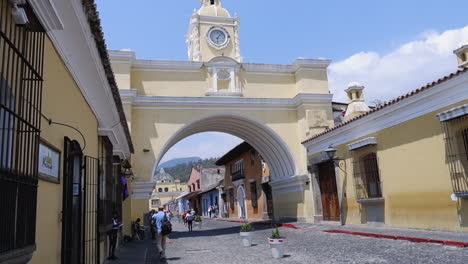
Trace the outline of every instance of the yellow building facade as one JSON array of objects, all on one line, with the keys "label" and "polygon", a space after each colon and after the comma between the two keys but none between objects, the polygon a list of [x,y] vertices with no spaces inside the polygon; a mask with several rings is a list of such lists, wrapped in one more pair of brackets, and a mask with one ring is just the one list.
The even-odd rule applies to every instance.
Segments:
[{"label": "yellow building facade", "polygon": [[138,59],[135,53],[128,50],[110,51],[112,65],[118,84],[136,149],[132,164],[137,180],[143,186],[133,201],[146,205],[152,196],[147,192],[153,190],[155,182],[151,181],[152,176],[157,173],[156,168],[163,155],[177,142],[193,134],[211,131],[227,133],[244,139],[256,149],[270,166],[275,208],[279,218],[294,218],[307,219],[310,214],[307,202],[312,198],[306,184],[309,180],[306,161],[306,153],[300,142],[332,125],[332,96],[328,90],[327,68],[331,61],[323,59],[297,59],[290,65],[243,63],[240,50],[239,18],[231,16],[220,1],[202,1],[202,6],[191,15],[187,37],[189,61],[170,61]]},{"label": "yellow building facade", "polygon": [[164,206],[173,201],[183,193],[187,190],[187,184],[180,181],[180,180],[176,179],[162,168],[161,168],[158,173],[154,175],[153,179],[156,183],[156,187],[153,192],[151,198],[150,205],[150,209],[155,210],[159,208],[160,206]]},{"label": "yellow building facade", "polygon": [[[129,159],[133,148],[122,105],[105,50],[99,25],[96,21],[97,14],[92,1],[29,1],[18,6],[16,1],[1,0],[1,46],[9,50],[9,59],[3,58],[4,66],[0,74],[2,79],[0,86],[1,99],[0,116],[2,125],[5,120],[11,120],[1,127],[1,151],[0,175],[2,188],[9,187],[13,190],[28,190],[24,193],[12,193],[2,189],[2,202],[18,199],[13,207],[2,204],[2,217],[0,227],[15,227],[1,230],[0,235],[7,243],[0,246],[0,263],[68,263],[102,263],[107,256],[108,241],[107,232],[112,228],[111,213],[121,207],[123,189],[119,182],[123,173],[121,161]],[[14,189],[2,182],[6,177],[16,184]],[[12,16],[12,9],[26,11],[20,15]],[[28,181],[15,181],[27,176]],[[11,216],[17,217],[11,225]]]},{"label": "yellow building facade", "polygon": [[[312,175],[313,207],[315,221],[339,221],[343,224],[366,224],[370,225],[457,231],[468,231],[468,179],[467,175],[468,167],[468,70],[461,65],[459,71],[367,112],[365,110],[355,114],[345,122],[311,138],[303,143],[308,152],[309,171]],[[351,85],[354,89],[349,89],[350,105],[356,103],[355,99],[363,99],[362,87]],[[351,94],[359,92],[359,96]]]}]

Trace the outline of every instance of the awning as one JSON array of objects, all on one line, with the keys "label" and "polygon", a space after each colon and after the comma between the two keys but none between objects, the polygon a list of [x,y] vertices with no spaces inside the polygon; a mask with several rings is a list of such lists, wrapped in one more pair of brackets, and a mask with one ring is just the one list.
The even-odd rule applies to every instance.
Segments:
[{"label": "awning", "polygon": [[182,199],[186,199],[185,200],[196,198],[201,192],[202,191],[197,191],[189,193],[188,194],[182,197]]}]

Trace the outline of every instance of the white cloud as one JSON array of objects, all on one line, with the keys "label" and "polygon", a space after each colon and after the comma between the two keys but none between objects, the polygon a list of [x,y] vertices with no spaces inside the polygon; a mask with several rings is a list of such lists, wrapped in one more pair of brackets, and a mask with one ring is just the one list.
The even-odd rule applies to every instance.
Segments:
[{"label": "white cloud", "polygon": [[457,62],[453,50],[459,47],[461,43],[468,42],[468,26],[458,29],[446,31],[440,34],[433,31],[424,32],[419,39],[405,44],[388,54],[379,54],[375,52],[361,52],[350,57],[342,61],[332,64],[329,69],[330,88],[336,101],[347,102],[346,95],[344,91],[347,87],[348,83],[356,81],[366,86],[365,95],[367,102],[371,101],[375,99],[388,100],[406,93],[422,86],[452,72],[456,71],[457,67]]}]

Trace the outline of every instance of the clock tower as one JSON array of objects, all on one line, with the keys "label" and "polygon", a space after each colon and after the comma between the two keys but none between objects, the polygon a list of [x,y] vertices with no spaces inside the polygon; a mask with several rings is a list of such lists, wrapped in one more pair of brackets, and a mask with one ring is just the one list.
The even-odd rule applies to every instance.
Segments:
[{"label": "clock tower", "polygon": [[231,17],[230,13],[222,6],[221,0],[200,0],[202,5],[200,9],[194,11],[190,21],[189,30],[187,35],[188,55],[190,61],[194,61],[207,62],[216,57],[223,56],[231,58],[238,62],[242,62],[242,58],[240,54],[239,35],[239,30],[240,22],[238,16]]}]

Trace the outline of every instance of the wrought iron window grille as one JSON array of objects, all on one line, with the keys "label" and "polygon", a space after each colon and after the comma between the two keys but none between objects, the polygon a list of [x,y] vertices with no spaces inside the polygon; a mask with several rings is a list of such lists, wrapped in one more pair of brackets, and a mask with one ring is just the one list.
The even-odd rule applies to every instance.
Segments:
[{"label": "wrought iron window grille", "polygon": [[441,122],[444,137],[446,157],[446,164],[449,166],[450,178],[452,185],[454,194],[458,197],[468,199],[468,114],[457,118]]},{"label": "wrought iron window grille", "polygon": [[380,176],[380,170],[378,164],[378,159],[376,153],[372,153],[356,158],[353,162],[353,176],[356,195],[357,200],[376,198],[382,198],[382,182]]}]

